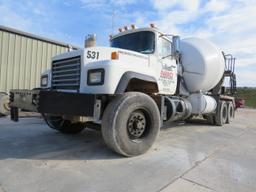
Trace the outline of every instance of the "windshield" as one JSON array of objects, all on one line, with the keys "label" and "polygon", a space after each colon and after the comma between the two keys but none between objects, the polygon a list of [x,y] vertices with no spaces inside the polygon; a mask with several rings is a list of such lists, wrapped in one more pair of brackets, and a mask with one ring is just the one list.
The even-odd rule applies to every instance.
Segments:
[{"label": "windshield", "polygon": [[155,48],[155,35],[153,32],[147,31],[141,31],[143,32],[138,32],[125,35],[115,38],[111,41],[111,47],[121,48],[138,52],[145,54],[150,54],[154,52]]}]

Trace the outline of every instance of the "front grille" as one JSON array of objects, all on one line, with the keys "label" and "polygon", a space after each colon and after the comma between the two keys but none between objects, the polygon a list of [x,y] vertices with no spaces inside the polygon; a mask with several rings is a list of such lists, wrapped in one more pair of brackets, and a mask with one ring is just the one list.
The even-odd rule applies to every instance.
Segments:
[{"label": "front grille", "polygon": [[81,61],[80,56],[79,57],[75,57],[66,59],[53,61],[52,66],[52,88],[54,89],[73,90],[79,90],[80,84],[80,83]]}]

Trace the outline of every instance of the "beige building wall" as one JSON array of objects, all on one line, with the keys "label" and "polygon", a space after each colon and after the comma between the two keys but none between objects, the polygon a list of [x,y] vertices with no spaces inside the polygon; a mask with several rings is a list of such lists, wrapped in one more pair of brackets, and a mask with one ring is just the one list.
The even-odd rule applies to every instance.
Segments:
[{"label": "beige building wall", "polygon": [[0,27],[0,92],[9,92],[10,89],[31,89],[40,86],[40,77],[42,72],[50,68],[51,62],[51,58],[56,55],[68,51],[68,45],[44,38],[40,37],[13,29],[1,26]]}]

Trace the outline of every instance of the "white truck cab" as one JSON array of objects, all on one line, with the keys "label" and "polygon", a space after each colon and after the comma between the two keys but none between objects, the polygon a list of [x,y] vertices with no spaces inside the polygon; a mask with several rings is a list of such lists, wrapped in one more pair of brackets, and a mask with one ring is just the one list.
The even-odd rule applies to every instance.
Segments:
[{"label": "white truck cab", "polygon": [[[48,81],[47,85],[45,84],[41,87],[51,87],[53,82],[53,87],[58,90],[79,91],[80,93],[109,94],[114,94],[124,92],[125,84],[130,83],[124,81],[129,77],[135,78],[139,81],[143,81],[146,80],[154,84],[154,93],[165,94],[175,94],[177,83],[177,64],[176,59],[171,56],[171,41],[155,28],[143,28],[141,29],[127,30],[112,37],[110,40],[111,47],[91,47],[58,55],[53,58],[53,68],[47,72],[49,77],[53,81]],[[70,77],[68,82],[66,76],[61,76],[61,74],[67,74],[64,67],[62,72],[58,66],[68,61],[73,62],[79,62],[81,72],[76,76]],[[134,82],[136,87],[141,85]],[[46,78],[46,73],[42,75]]]},{"label": "white truck cab", "polygon": [[[174,36],[170,39],[156,28],[152,26],[147,28],[127,29],[110,38],[110,47],[100,47],[94,46],[57,55],[52,60],[52,67],[41,75],[41,88],[30,90],[11,90],[10,95],[11,119],[18,122],[18,108],[41,113],[49,127],[66,134],[78,133],[87,127],[100,127],[105,142],[114,151],[125,156],[135,156],[145,153],[153,144],[163,123],[188,119],[194,116],[203,115],[210,124],[221,125],[229,123],[234,116],[234,98],[229,95],[225,95],[221,88],[225,77],[235,80],[234,67],[225,67],[226,56],[210,42],[196,38],[180,40],[179,36]],[[235,86],[230,89],[235,90]],[[235,81],[231,82],[235,85]]]}]

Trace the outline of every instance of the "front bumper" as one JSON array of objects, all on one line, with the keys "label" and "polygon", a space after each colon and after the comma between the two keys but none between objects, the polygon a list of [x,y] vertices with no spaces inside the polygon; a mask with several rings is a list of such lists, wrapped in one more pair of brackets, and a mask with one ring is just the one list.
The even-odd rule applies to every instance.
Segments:
[{"label": "front bumper", "polygon": [[99,108],[99,104],[96,99],[96,95],[92,94],[69,93],[65,92],[61,92],[46,90],[10,90],[10,96],[11,118],[12,120],[17,121],[18,119],[18,109],[21,109],[34,112],[45,114],[64,115],[79,116],[94,117],[96,111],[95,107]]}]

